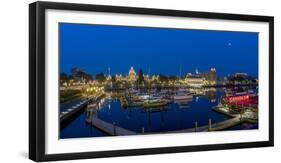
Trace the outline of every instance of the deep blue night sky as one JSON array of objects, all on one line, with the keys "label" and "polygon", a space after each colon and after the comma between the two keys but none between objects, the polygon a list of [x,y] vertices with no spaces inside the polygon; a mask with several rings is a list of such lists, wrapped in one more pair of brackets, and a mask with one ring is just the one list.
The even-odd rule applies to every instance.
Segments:
[{"label": "deep blue night sky", "polygon": [[120,73],[124,75],[128,73],[130,66],[133,66],[137,72],[141,67],[146,74],[150,68],[150,74],[179,75],[180,66],[183,74],[190,72],[194,73],[196,68],[201,72],[206,71],[213,67],[217,69],[217,72],[220,77],[239,72],[244,72],[256,77],[258,76],[258,33],[238,32],[215,31],[195,30],[169,29],[158,28],[114,26],[71,24],[62,23],[59,25],[60,31],[60,64],[61,72],[70,73],[73,67],[79,67],[93,75],[100,72],[107,74],[109,66],[112,74]]}]

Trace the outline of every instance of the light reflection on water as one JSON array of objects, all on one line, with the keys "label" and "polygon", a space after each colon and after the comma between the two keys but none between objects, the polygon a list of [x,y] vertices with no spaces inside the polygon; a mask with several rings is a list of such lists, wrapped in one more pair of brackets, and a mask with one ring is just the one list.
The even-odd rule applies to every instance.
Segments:
[{"label": "light reflection on water", "polygon": [[[229,118],[225,116],[212,110],[212,107],[217,105],[222,94],[221,88],[216,90],[206,91],[203,96],[194,96],[192,100],[184,104],[172,103],[167,106],[159,108],[149,109],[144,109],[141,107],[134,107],[125,109],[121,107],[120,101],[116,99],[102,99],[99,104],[98,103],[99,108],[97,112],[99,118],[107,122],[111,123],[115,123],[119,126],[136,132],[141,132],[143,127],[145,132],[160,132],[178,130],[189,128],[193,128],[196,121],[198,124],[198,126],[207,125],[210,118],[212,123],[219,122]],[[100,131],[89,125],[85,123],[86,116],[84,112],[66,127],[61,130],[61,138],[90,137],[107,136]],[[257,129],[258,125],[242,124],[233,127],[227,130]]]}]

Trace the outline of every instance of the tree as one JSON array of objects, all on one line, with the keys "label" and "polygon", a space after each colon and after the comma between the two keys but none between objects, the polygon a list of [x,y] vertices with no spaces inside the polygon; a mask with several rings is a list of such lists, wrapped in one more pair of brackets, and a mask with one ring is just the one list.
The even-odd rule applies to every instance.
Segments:
[{"label": "tree", "polygon": [[60,73],[60,80],[61,84],[69,81],[70,78],[69,77],[66,73]]},{"label": "tree", "polygon": [[177,76],[171,75],[170,77],[169,75],[169,80],[173,82],[174,82],[179,79]]},{"label": "tree", "polygon": [[138,79],[137,80],[138,84],[140,84],[144,83],[144,78],[142,69],[140,69],[138,75]]},{"label": "tree", "polygon": [[116,76],[114,74],[111,78],[111,82],[114,83],[116,82]]},{"label": "tree", "polygon": [[168,82],[168,77],[162,74],[159,74],[159,81],[162,82]]},{"label": "tree", "polygon": [[60,80],[64,80],[64,81],[69,79],[68,75],[67,74],[62,72],[61,74],[60,72]]},{"label": "tree", "polygon": [[87,82],[93,79],[92,75],[90,74],[89,74],[82,69],[77,67],[76,67],[72,69],[71,74],[70,76],[72,76],[70,77],[76,81],[85,82]]},{"label": "tree", "polygon": [[245,76],[238,75],[234,76],[236,75],[232,76],[231,75],[228,79],[228,81],[232,84],[241,84],[247,82],[247,80]]},{"label": "tree", "polygon": [[85,80],[87,76],[87,73],[83,70],[77,67],[73,68],[71,72],[72,72],[72,77],[73,75],[74,80],[79,81],[81,82]]},{"label": "tree", "polygon": [[103,73],[99,73],[97,74],[96,75],[96,80],[100,83],[107,81],[106,80],[106,78],[104,74]]},{"label": "tree", "polygon": [[93,79],[92,75],[88,74],[84,74],[86,75],[84,77],[86,81],[93,80]]}]

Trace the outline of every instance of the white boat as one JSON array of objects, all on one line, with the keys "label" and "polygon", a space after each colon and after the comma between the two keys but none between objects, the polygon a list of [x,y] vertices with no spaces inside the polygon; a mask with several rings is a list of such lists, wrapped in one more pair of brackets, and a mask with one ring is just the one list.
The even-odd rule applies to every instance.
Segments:
[{"label": "white boat", "polygon": [[128,92],[131,94],[135,94],[139,93],[139,91],[134,89],[135,88],[129,88]]},{"label": "white boat", "polygon": [[186,100],[191,99],[194,97],[190,94],[178,94],[174,96],[174,100]]},{"label": "white boat", "polygon": [[157,96],[150,96],[143,102],[158,102],[162,100],[161,97]]},{"label": "white boat", "polygon": [[185,90],[179,89],[181,90],[177,91],[173,98],[175,100],[188,100],[193,98],[193,95],[191,93],[187,93]]},{"label": "white boat", "polygon": [[150,96],[148,95],[140,95],[138,96],[141,100],[145,100],[149,99]]}]

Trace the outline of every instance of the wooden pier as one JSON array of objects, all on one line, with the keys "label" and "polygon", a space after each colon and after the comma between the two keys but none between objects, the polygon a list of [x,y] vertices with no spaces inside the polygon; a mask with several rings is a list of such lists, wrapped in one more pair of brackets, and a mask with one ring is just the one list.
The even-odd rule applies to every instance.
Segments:
[{"label": "wooden pier", "polygon": [[[139,133],[120,127],[114,123],[113,124],[108,122],[106,122],[98,118],[97,111],[97,104],[93,104],[90,106],[88,106],[87,111],[87,115],[86,122],[100,130],[109,135],[115,136],[120,135],[126,135],[147,134],[151,134],[172,133],[179,133],[196,132],[217,131],[221,131],[227,129],[245,122],[256,122],[240,114],[225,114],[232,118],[223,121],[214,123],[212,125],[211,119],[210,119],[208,124],[203,126],[198,126],[197,122],[194,123],[194,128],[191,128],[178,130],[163,132],[144,132],[144,128],[141,129],[143,130]],[[215,110],[223,113],[226,113],[217,109]]]},{"label": "wooden pier", "polygon": [[100,130],[108,134],[113,136],[136,135],[137,133],[124,128],[120,127],[115,124],[112,124],[104,121],[100,119],[95,116],[91,120],[87,119],[86,122],[90,124]]},{"label": "wooden pier", "polygon": [[67,121],[71,121],[72,117],[76,117],[74,116],[76,115],[82,110],[86,107],[88,106],[88,104],[94,101],[98,101],[99,100],[103,97],[104,97],[104,94],[102,94],[96,97],[92,97],[80,102],[79,104],[76,104],[76,106],[73,106],[65,110],[67,111],[63,112],[60,112],[60,123],[63,124],[69,122]]},{"label": "wooden pier", "polygon": [[97,114],[97,110],[98,106],[97,103],[93,104],[88,106],[86,112],[87,110],[87,115],[86,122],[100,130],[105,133],[109,135],[115,136],[130,135],[136,135],[137,133],[124,128],[118,126],[114,123],[112,124],[102,120],[98,118]]},{"label": "wooden pier", "polygon": [[179,130],[173,131],[168,132],[170,133],[178,133],[191,132],[195,132],[212,131],[218,131],[226,129],[237,125],[244,122],[244,119],[242,119],[238,116],[221,122],[219,122],[215,123],[210,125],[210,124],[198,127],[191,128]]},{"label": "wooden pier", "polygon": [[60,113],[60,122],[61,124],[68,121],[74,116],[78,113],[84,108],[85,108],[92,99],[87,99],[89,100],[86,100],[81,103],[75,107],[69,110],[69,109],[67,109],[68,111],[64,114]]},{"label": "wooden pier", "polygon": [[[159,133],[149,133],[151,132],[144,133],[144,130],[142,133],[138,133],[118,126],[116,124],[112,124],[99,119],[96,115],[91,118],[87,118],[86,121],[88,123],[100,130],[109,135],[116,136],[127,135],[146,134],[161,134]],[[216,131],[221,131],[228,128],[235,126],[242,123],[247,122],[247,119],[242,118],[242,119],[238,116],[224,121],[206,125],[198,127],[191,128],[179,130],[164,132],[167,133],[178,133],[197,132]],[[196,125],[197,127],[197,122]]]}]

